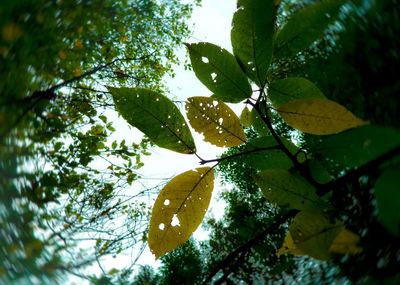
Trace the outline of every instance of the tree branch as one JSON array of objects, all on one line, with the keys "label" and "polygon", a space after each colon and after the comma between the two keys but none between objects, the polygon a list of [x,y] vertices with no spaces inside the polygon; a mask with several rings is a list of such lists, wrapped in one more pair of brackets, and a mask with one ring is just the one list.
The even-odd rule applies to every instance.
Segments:
[{"label": "tree branch", "polygon": [[247,242],[229,254],[226,258],[219,262],[217,266],[210,273],[202,284],[205,285],[212,280],[212,279],[220,270],[225,268],[229,266],[240,253],[249,251],[252,247],[256,245],[268,234],[270,234],[279,229],[279,227],[289,219],[295,216],[298,211],[296,210],[290,210],[288,213],[278,218],[264,230],[252,238]]},{"label": "tree branch", "polygon": [[205,160],[202,159],[200,162],[201,165],[203,165],[207,163],[215,162],[219,163],[225,160],[240,156],[255,152],[267,150],[280,149],[280,147],[278,146],[272,146],[270,147],[256,148],[252,150],[246,151],[223,157],[217,159]]},{"label": "tree branch", "polygon": [[332,181],[322,185],[321,184],[316,193],[320,196],[322,196],[334,189],[337,189],[342,186],[348,183],[353,179],[357,179],[361,176],[366,174],[371,171],[378,168],[381,164],[394,157],[400,154],[400,146],[389,151],[369,162],[363,165]]}]

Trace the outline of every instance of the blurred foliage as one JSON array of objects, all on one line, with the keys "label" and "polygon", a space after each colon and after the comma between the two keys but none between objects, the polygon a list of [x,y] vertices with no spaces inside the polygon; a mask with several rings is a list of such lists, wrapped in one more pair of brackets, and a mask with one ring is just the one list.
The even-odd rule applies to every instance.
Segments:
[{"label": "blurred foliage", "polygon": [[[151,145],[147,137],[110,141],[115,131],[112,99],[104,86],[132,86],[166,90],[161,78],[168,74],[173,76],[172,65],[179,63],[174,50],[189,33],[186,23],[195,1],[184,4],[178,1],[125,1],[98,0],[80,1],[47,0],[33,1],[13,1],[3,1],[0,5],[0,152],[0,241],[0,280],[7,283],[26,280],[30,282],[51,283],[70,274],[100,283],[106,280],[120,281],[129,277],[129,263],[126,270],[105,272],[102,280],[84,273],[84,268],[108,255],[116,256],[124,250],[146,241],[146,223],[149,213],[148,206],[139,199],[150,191],[140,186],[141,175],[138,171],[143,166],[142,155],[150,155],[148,149]],[[134,194],[126,195],[132,184],[138,186]]]}]

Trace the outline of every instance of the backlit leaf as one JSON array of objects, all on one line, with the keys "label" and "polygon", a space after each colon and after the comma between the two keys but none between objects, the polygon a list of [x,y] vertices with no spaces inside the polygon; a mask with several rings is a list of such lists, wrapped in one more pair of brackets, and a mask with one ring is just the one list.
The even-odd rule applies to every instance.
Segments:
[{"label": "backlit leaf", "polygon": [[278,258],[279,257],[284,254],[289,254],[298,255],[302,256],[305,255],[301,250],[297,248],[289,231],[285,237],[284,242],[282,246],[279,250],[277,254]]},{"label": "backlit leaf", "polygon": [[316,40],[323,36],[325,30],[326,30],[330,23],[332,23],[339,12],[340,8],[344,1],[340,0],[326,0],[328,1],[317,2],[294,13],[286,24],[280,31],[277,36],[274,45],[274,56],[278,58],[287,57],[294,55],[298,52],[307,48]]},{"label": "backlit leaf", "polygon": [[306,210],[298,213],[289,227],[290,233],[293,239],[294,245],[300,250],[309,256],[319,260],[328,260],[330,257],[330,252],[329,250],[333,242],[338,235],[344,228],[340,222],[331,223],[328,216],[320,211],[316,210]]},{"label": "backlit leaf", "polygon": [[275,17],[275,9],[273,0],[238,0],[238,8],[233,17],[231,35],[231,40],[234,54],[247,75],[260,87],[265,86],[267,72],[270,64],[273,50],[273,40]]},{"label": "backlit leaf", "polygon": [[213,169],[206,167],[188,171],[181,174],[172,179],[161,191],[157,198],[153,208],[152,213],[148,238],[148,242],[150,249],[157,259],[186,242],[197,228],[203,219],[210,202],[213,188],[214,173]]},{"label": "backlit leaf", "polygon": [[302,182],[287,171],[282,169],[270,169],[259,172],[254,176],[254,180],[261,189],[264,197],[271,203],[276,203],[277,205],[291,209],[305,210],[306,209],[325,209],[331,207],[327,203],[315,194],[315,189],[311,186]]},{"label": "backlit leaf", "polygon": [[400,132],[393,128],[374,125],[369,126],[364,126],[352,129],[339,134],[325,137],[322,142],[315,147],[313,151],[317,152],[330,159],[348,166],[356,167],[366,163],[399,146],[400,146]]},{"label": "backlit leaf", "polygon": [[240,117],[240,122],[241,122],[243,126],[250,128],[254,121],[253,115],[251,111],[246,107],[242,110]]},{"label": "backlit leaf", "polygon": [[329,248],[329,251],[334,253],[343,254],[356,254],[361,253],[363,249],[360,246],[356,245],[360,242],[360,237],[356,234],[344,228],[340,231],[340,232],[336,237]]},{"label": "backlit leaf", "polygon": [[272,105],[276,108],[278,108],[282,105],[291,101],[295,99],[310,98],[325,98],[324,94],[311,82],[305,78],[294,77],[290,78],[287,78],[275,81],[270,84],[268,91],[268,96],[271,101]]},{"label": "backlit leaf", "polygon": [[251,96],[252,90],[246,76],[241,69],[234,56],[224,49],[212,44],[202,42],[204,43],[190,44],[185,44],[188,48],[193,69],[198,79],[210,90],[215,94],[212,96],[225,102],[237,103]]},{"label": "backlit leaf", "polygon": [[225,103],[208,97],[191,97],[186,104],[187,116],[192,127],[198,132],[204,134],[204,140],[220,147],[231,147],[240,145],[246,142],[246,138],[238,117],[236,115]]},{"label": "backlit leaf", "polygon": [[108,87],[113,97],[117,110],[126,121],[144,133],[158,146],[181,153],[189,154],[195,152],[196,150],[192,135],[182,115],[176,106],[166,97],[156,92],[147,89],[135,88],[116,88]]},{"label": "backlit leaf", "polygon": [[264,136],[271,135],[271,134],[267,126],[255,108],[253,108],[251,112],[252,112],[253,122],[252,126],[257,132],[260,136]]},{"label": "backlit leaf", "polygon": [[[363,249],[357,245],[360,240],[360,237],[354,233],[344,228],[340,232],[335,238],[331,244],[328,250],[329,252],[341,254],[356,254],[361,253]],[[307,255],[295,245],[292,237],[289,231],[285,238],[284,242],[277,254],[279,258],[283,254],[302,255],[300,256]]]},{"label": "backlit leaf", "polygon": [[394,235],[399,236],[400,234],[400,179],[399,181],[400,173],[400,168],[396,167],[388,170],[381,175],[376,182],[375,187],[375,195],[377,200],[378,210],[378,215],[384,226]]},{"label": "backlit leaf", "polygon": [[[258,151],[246,154],[243,158],[246,164],[256,169],[261,170],[269,169],[273,168],[288,169],[294,165],[291,161],[283,151],[279,149],[272,149],[270,150]],[[258,148],[273,147],[278,147],[278,144],[275,139],[271,136],[264,136],[266,137],[257,138],[253,139],[246,144],[244,151],[250,151]],[[286,147],[294,155],[299,149],[291,142],[283,138],[280,139]]]},{"label": "backlit leaf", "polygon": [[349,111],[346,108],[335,102],[327,99],[319,98],[307,98],[303,99],[299,99],[293,100],[281,106],[277,110],[285,122],[292,127],[306,133],[317,135],[325,135],[338,133],[348,129],[368,124],[368,123],[358,118]]}]

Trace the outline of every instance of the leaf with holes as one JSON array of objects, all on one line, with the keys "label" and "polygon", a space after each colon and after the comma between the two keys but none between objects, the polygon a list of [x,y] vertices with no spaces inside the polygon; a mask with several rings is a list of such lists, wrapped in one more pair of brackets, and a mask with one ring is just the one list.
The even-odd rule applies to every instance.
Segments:
[{"label": "leaf with holes", "polygon": [[267,72],[271,61],[273,49],[273,39],[275,23],[275,8],[273,0],[238,0],[238,8],[233,17],[231,35],[231,39],[233,50],[235,56],[247,75],[261,88],[264,86],[267,78]]},{"label": "leaf with holes", "polygon": [[195,131],[204,134],[204,140],[213,144],[219,147],[231,147],[240,145],[246,142],[246,139],[243,128],[240,123],[239,119],[233,111],[223,102],[207,97],[191,97],[186,104],[187,116],[191,125]]},{"label": "leaf with holes", "polygon": [[178,108],[166,97],[158,93],[151,90],[138,88],[116,88],[108,87],[113,97],[117,111],[128,123],[137,128],[149,137],[152,142],[161,147],[181,153],[190,154],[196,151],[194,140],[188,126]]},{"label": "leaf with holes", "polygon": [[393,128],[374,125],[369,126],[364,126],[352,129],[339,134],[334,135],[323,138],[322,142],[314,147],[313,151],[318,153],[328,158],[347,166],[357,167],[366,163],[378,157],[395,148],[400,146],[400,132]]},{"label": "leaf with holes", "polygon": [[315,210],[306,210],[298,213],[289,227],[289,231],[293,239],[294,245],[305,254],[316,259],[322,260],[326,260],[330,259],[331,255],[329,250],[333,242],[338,235],[345,227],[339,222],[331,222],[329,217],[321,211]]},{"label": "leaf with holes", "polygon": [[292,127],[306,133],[317,135],[326,135],[338,133],[352,128],[368,124],[368,123],[358,118],[349,111],[346,108],[335,102],[327,99],[319,98],[307,98],[303,99],[299,99],[293,100],[279,107],[277,110],[285,122]]},{"label": "leaf with holes", "polygon": [[344,2],[343,0],[328,0],[321,2],[317,2],[295,12],[283,28],[278,33],[274,43],[274,56],[278,58],[289,57],[309,47],[316,40],[323,36],[324,32],[330,24],[334,21],[340,10],[340,8]]},{"label": "leaf with holes", "polygon": [[278,108],[282,105],[287,103],[295,99],[310,98],[326,98],[322,92],[310,81],[304,78],[296,77],[292,77],[275,81],[270,84],[268,91],[268,96],[271,101],[272,105],[276,108]]},{"label": "leaf with holes", "polygon": [[212,96],[225,102],[237,103],[251,96],[252,90],[246,76],[241,69],[234,56],[224,49],[212,44],[202,42],[204,43],[190,44],[186,44],[189,51],[192,67],[198,79],[210,90],[215,94]]},{"label": "leaf with holes", "polygon": [[330,209],[331,207],[329,204],[316,195],[314,188],[298,179],[287,171],[282,169],[268,169],[260,172],[254,175],[254,180],[261,189],[264,197],[271,203],[275,203],[280,206],[292,209],[304,210],[309,209]]},{"label": "leaf with holes", "polygon": [[[279,148],[279,145],[276,141],[273,136],[263,136],[265,137],[256,138],[249,141],[246,145],[244,151],[251,151],[264,148],[268,148],[270,149],[256,151],[246,154],[243,158],[246,164],[249,166],[259,170],[272,169],[272,168],[287,169],[291,168],[293,164],[286,154]],[[298,149],[292,142],[288,141],[281,137],[281,140],[285,146],[293,155],[297,153]],[[299,156],[300,160],[299,162],[304,162],[304,155]]]},{"label": "leaf with holes", "polygon": [[378,216],[382,223],[393,235],[400,236],[400,210],[399,212],[400,204],[400,168],[396,167],[387,170],[380,176],[376,182],[375,187],[375,194],[377,202],[378,210]]},{"label": "leaf with holes", "polygon": [[254,121],[253,115],[251,111],[246,107],[242,110],[240,117],[240,121],[244,127],[250,128]]},{"label": "leaf with holes", "polygon": [[150,223],[149,236],[148,241],[150,249],[157,259],[186,242],[202,221],[209,205],[212,193],[214,181],[214,170],[209,167],[205,167],[188,171],[181,174],[172,179],[161,191],[157,198],[153,208]]}]

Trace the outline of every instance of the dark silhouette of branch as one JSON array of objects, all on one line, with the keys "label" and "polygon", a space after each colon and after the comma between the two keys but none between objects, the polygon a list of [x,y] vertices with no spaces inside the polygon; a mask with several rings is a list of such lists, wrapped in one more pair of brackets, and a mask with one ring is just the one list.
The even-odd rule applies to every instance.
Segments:
[{"label": "dark silhouette of branch", "polygon": [[212,162],[217,162],[219,163],[225,160],[240,156],[248,154],[255,152],[267,150],[280,149],[280,147],[278,146],[270,146],[272,147],[268,147],[256,148],[252,150],[242,152],[231,155],[228,156],[215,159],[207,160],[203,160],[203,158],[200,162],[201,165]]},{"label": "dark silhouette of branch", "polygon": [[343,186],[349,183],[355,179],[357,179],[361,176],[366,174],[378,168],[381,164],[394,157],[400,154],[400,146],[389,151],[369,162],[363,165],[358,168],[353,170],[342,176],[332,181],[322,185],[318,188],[317,193],[319,196],[323,196],[332,190],[338,189]]},{"label": "dark silhouette of branch", "polygon": [[289,219],[295,216],[298,211],[296,210],[290,210],[289,212],[282,216],[275,219],[275,221],[271,224],[264,230],[256,235],[247,242],[229,254],[226,258],[219,262],[217,266],[211,271],[205,280],[202,284],[205,285],[212,280],[213,277],[221,270],[225,268],[229,267],[236,258],[238,256],[244,252],[248,252],[252,247],[256,245],[268,234],[270,234],[278,230],[280,226],[286,222]]}]

